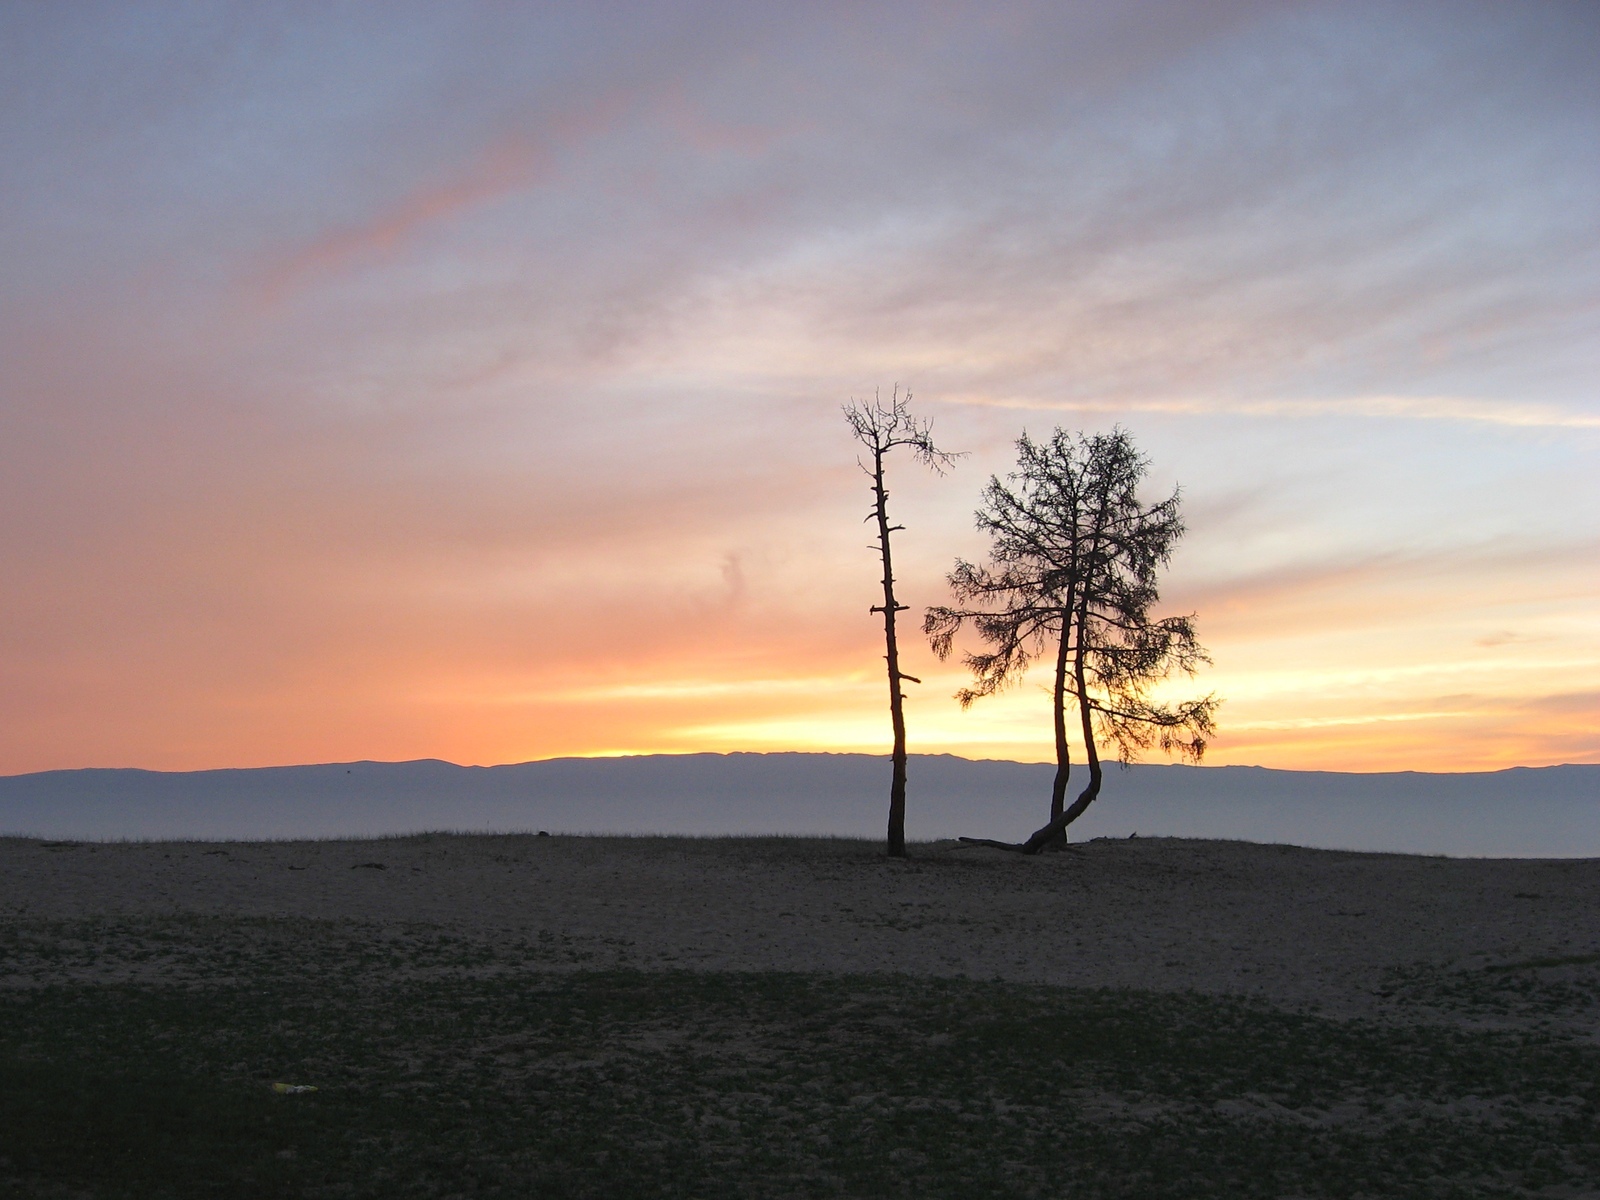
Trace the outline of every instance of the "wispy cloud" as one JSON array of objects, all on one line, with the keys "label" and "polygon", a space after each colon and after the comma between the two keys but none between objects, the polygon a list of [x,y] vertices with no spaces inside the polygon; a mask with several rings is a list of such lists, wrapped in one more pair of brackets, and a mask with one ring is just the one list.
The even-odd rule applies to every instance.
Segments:
[{"label": "wispy cloud", "polygon": [[1204,416],[1224,415],[1276,419],[1302,419],[1332,417],[1389,420],[1464,422],[1534,429],[1545,428],[1600,429],[1600,413],[1563,410],[1546,404],[1521,404],[1459,396],[1353,396],[1335,399],[1270,399],[1109,397],[1102,399],[1055,399],[956,393],[943,395],[944,402],[982,407],[1031,411],[1113,414],[1130,412]]},{"label": "wispy cloud", "polygon": [[1237,722],[1230,723],[1229,736],[1259,731],[1332,729],[1360,726],[1429,721],[1480,715],[1474,710],[1442,710],[1422,712],[1385,712],[1333,717],[1305,717]]},{"label": "wispy cloud", "polygon": [[640,101],[632,90],[618,90],[569,111],[542,116],[535,131],[501,136],[441,180],[424,181],[356,223],[332,229],[290,253],[261,274],[259,288],[269,302],[275,302],[315,279],[355,265],[379,263],[398,254],[411,239],[457,215],[551,180],[564,157],[617,125]]},{"label": "wispy cloud", "polygon": [[[453,701],[507,705],[552,704],[605,704],[647,701],[713,701],[757,698],[761,699],[838,697],[842,693],[855,693],[862,689],[881,690],[876,680],[864,679],[859,673],[829,676],[793,676],[735,679],[653,679],[647,682],[599,684],[572,688],[542,687],[535,691],[498,691],[474,696],[446,694]],[[447,697],[429,696],[433,700]]]}]

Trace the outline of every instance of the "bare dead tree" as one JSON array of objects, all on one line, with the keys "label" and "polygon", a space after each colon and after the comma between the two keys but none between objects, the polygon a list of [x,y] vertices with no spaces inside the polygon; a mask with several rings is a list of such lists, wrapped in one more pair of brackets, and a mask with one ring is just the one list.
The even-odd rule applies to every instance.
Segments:
[{"label": "bare dead tree", "polygon": [[907,758],[902,681],[921,682],[901,670],[896,625],[896,614],[908,608],[896,601],[891,551],[891,534],[905,527],[890,524],[884,462],[891,451],[902,446],[910,450],[916,459],[941,476],[958,456],[937,449],[931,437],[931,420],[914,418],[909,412],[910,392],[901,395],[897,384],[887,405],[876,392],[871,403],[851,401],[842,410],[854,438],[866,449],[869,459],[857,461],[869,479],[874,505],[865,520],[877,524],[877,548],[882,564],[883,604],[870,607],[870,612],[883,614],[891,718],[893,734],[892,771],[886,853],[893,858],[906,856],[904,831]]},{"label": "bare dead tree", "polygon": [[[1160,596],[1157,579],[1183,533],[1178,493],[1147,507],[1137,494],[1148,465],[1123,430],[1087,437],[1058,430],[1043,444],[1020,438],[1018,470],[1004,482],[992,476],[976,515],[977,526],[991,536],[990,563],[983,567],[959,560],[948,579],[960,607],[940,606],[928,609],[923,626],[941,660],[951,653],[956,635],[969,622],[989,650],[963,655],[975,682],[956,694],[964,707],[1017,681],[1040,655],[1054,652],[1053,709],[1057,763],[1048,822],[1023,843],[984,842],[1030,853],[1065,840],[1065,830],[1097,798],[1104,780],[1097,742],[1113,744],[1123,764],[1154,745],[1198,762],[1214,729],[1215,695],[1168,705],[1150,699],[1153,686],[1177,673],[1192,675],[1208,659],[1197,639],[1192,615],[1157,619],[1151,613]],[[1076,702],[1089,782],[1069,808],[1065,800],[1071,769],[1067,697]]]}]

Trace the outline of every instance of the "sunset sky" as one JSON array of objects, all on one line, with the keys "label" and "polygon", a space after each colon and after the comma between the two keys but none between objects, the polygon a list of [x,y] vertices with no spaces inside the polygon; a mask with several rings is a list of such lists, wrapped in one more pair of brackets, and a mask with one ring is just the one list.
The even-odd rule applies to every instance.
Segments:
[{"label": "sunset sky", "polygon": [[[944,600],[951,561],[984,553],[971,510],[1023,430],[1128,428],[1151,460],[1151,497],[1180,483],[1190,530],[1167,577],[1166,611],[1193,611],[1215,664],[1191,685],[1226,697],[1210,762],[1371,771],[1600,761],[1600,4],[1582,3],[777,4],[4,4],[0,20],[0,774],[90,765],[186,768],[427,757],[488,764],[574,754],[789,749],[886,752],[888,729],[865,488],[839,405],[900,384],[961,462],[941,479],[905,459],[890,463],[902,597],[915,611]],[[1052,754],[1044,676],[962,713],[951,695],[966,677],[909,636],[911,750],[1036,760]]]}]

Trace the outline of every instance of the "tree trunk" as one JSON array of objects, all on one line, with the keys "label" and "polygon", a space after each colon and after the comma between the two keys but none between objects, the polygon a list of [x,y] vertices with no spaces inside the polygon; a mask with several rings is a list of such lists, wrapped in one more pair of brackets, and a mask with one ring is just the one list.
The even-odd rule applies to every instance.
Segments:
[{"label": "tree trunk", "polygon": [[890,857],[906,857],[904,825],[907,770],[906,738],[901,680],[907,677],[900,672],[896,631],[896,614],[907,607],[897,604],[894,594],[890,539],[891,529],[887,515],[887,493],[884,483],[883,451],[879,450],[874,455],[874,482],[875,508],[883,567],[884,605],[872,609],[883,612],[886,644],[886,658],[891,716],[893,731],[892,774],[886,848]]},{"label": "tree trunk", "polygon": [[[1079,815],[1097,798],[1102,782],[1102,769],[1096,746],[1093,729],[1093,714],[1086,687],[1084,646],[1080,638],[1074,665],[1074,678],[1086,752],[1086,760],[1089,771],[1089,781],[1072,806],[1068,823]],[[1079,619],[1080,627],[1087,622],[1086,603],[1080,609]]]},{"label": "tree trunk", "polygon": [[[1092,712],[1087,691],[1085,664],[1089,618],[1090,579],[1085,578],[1080,581],[1073,624],[1077,634],[1073,654],[1073,677],[1090,779],[1070,808],[1057,813],[1055,795],[1052,804],[1052,819],[1017,848],[1026,853],[1037,853],[1049,845],[1065,841],[1065,829],[1082,814],[1098,795],[1102,781],[1102,770],[1094,738]],[[1064,742],[1064,697],[1058,689],[1056,707],[1058,750]],[[1097,517],[1087,563],[1094,564],[1103,530],[1102,517]],[[1063,630],[1062,652],[1058,656],[1058,688],[1064,687],[1063,675],[1068,632]],[[1056,795],[1064,800],[1064,783],[1059,765]]]},{"label": "tree trunk", "polygon": [[[1073,627],[1071,605],[1064,605],[1061,611],[1061,627],[1053,689],[1053,709],[1056,759],[1057,766],[1053,781],[1050,814],[1052,824],[1062,817],[1065,806],[1065,798],[1071,771],[1070,748],[1067,736],[1065,706],[1067,689],[1066,684],[1069,649]],[[1064,827],[1055,839],[1058,843],[1065,844]]]},{"label": "tree trunk", "polygon": [[[1037,853],[1049,846],[1064,841],[1065,829],[1082,814],[1098,795],[1102,780],[1102,769],[1093,734],[1092,710],[1088,701],[1084,662],[1084,648],[1081,635],[1074,656],[1073,674],[1081,720],[1090,777],[1087,785],[1071,806],[1053,817],[1051,821],[1014,848],[1029,854]],[[1087,618],[1080,603],[1079,628]],[[1058,709],[1059,717],[1065,709]]]}]

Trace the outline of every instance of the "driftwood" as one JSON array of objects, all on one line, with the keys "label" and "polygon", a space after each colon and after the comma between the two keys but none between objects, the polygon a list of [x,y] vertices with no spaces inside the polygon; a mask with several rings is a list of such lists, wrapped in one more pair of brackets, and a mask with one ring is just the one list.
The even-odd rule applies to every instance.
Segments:
[{"label": "driftwood", "polygon": [[994,848],[1024,854],[1035,854],[1047,848],[1053,851],[1065,851],[1075,853],[1082,853],[1079,847],[1063,842],[1030,848],[1031,839],[1027,842],[1016,843],[984,838],[976,838],[963,836],[956,839],[964,846]]}]

